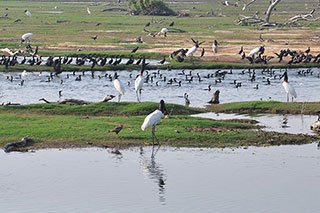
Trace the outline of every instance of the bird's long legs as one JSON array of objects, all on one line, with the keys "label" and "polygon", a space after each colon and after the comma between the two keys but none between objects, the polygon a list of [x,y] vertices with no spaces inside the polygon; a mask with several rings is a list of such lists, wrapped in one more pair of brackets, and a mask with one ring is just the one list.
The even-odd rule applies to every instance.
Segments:
[{"label": "bird's long legs", "polygon": [[156,141],[158,146],[159,145],[160,147],[160,143],[155,134],[155,125],[153,125],[152,128],[152,143],[154,147],[155,143],[155,139]]},{"label": "bird's long legs", "polygon": [[138,96],[138,91],[136,91],[137,101],[140,102],[139,95]]},{"label": "bird's long legs", "polygon": [[289,102],[289,94],[287,92],[287,102]]},{"label": "bird's long legs", "polygon": [[136,91],[137,101],[140,102],[141,102],[141,89]]},{"label": "bird's long legs", "polygon": [[118,96],[118,102],[120,102],[121,98],[122,95],[120,93]]}]

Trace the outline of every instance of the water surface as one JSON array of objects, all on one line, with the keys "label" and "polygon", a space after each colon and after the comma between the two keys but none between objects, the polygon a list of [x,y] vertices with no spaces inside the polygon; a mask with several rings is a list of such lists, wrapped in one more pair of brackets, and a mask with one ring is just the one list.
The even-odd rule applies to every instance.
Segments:
[{"label": "water surface", "polygon": [[263,148],[251,147],[247,149],[178,149],[163,147],[158,151],[153,161],[150,157],[151,153],[151,148],[121,150],[122,156],[111,154],[110,150],[100,149],[91,149],[41,150],[34,153],[8,153],[0,152],[1,169],[0,174],[0,206],[2,212],[246,212],[320,212],[319,202],[320,192],[320,154],[316,144],[298,146],[284,146]]}]

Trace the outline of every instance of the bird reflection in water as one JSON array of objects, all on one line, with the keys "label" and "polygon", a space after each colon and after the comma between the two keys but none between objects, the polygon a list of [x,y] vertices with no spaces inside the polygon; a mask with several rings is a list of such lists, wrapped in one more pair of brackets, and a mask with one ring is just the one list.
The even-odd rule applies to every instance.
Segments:
[{"label": "bird reflection in water", "polygon": [[282,119],[281,122],[281,126],[282,128],[286,128],[290,127],[288,124],[288,118],[286,114],[284,114]]},{"label": "bird reflection in water", "polygon": [[155,161],[155,156],[160,147],[161,146],[154,146],[153,145],[152,150],[151,158],[145,157],[145,152],[141,146],[140,149],[140,164],[144,175],[156,183],[158,187],[159,193],[159,200],[161,204],[165,205],[165,195],[166,181],[164,172],[162,166]]}]

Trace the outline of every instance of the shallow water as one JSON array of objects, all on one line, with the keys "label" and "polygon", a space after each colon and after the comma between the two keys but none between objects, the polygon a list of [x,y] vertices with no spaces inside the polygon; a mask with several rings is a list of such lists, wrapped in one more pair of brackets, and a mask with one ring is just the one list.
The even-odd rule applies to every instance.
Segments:
[{"label": "shallow water", "polygon": [[[275,70],[276,78],[268,76],[266,73],[262,74],[260,70],[256,70],[256,81],[251,83],[248,72],[242,75],[242,70],[233,70],[233,74],[227,74],[224,80],[220,83],[215,83],[218,77],[208,78],[204,77],[213,73],[217,70],[193,70],[191,74],[194,78],[193,82],[189,83],[186,79],[181,70],[163,70],[159,71],[153,70],[148,73],[155,77],[152,82],[145,83],[142,92],[142,101],[149,101],[158,102],[160,98],[172,103],[184,104],[183,94],[188,93],[192,106],[202,107],[207,104],[215,90],[220,89],[220,99],[221,103],[237,101],[260,100],[271,100],[286,101],[286,95],[279,79],[279,75],[284,72],[281,70]],[[60,100],[68,98],[72,98],[83,99],[89,101],[100,101],[108,94],[118,95],[110,79],[103,76],[111,74],[113,77],[114,71],[102,72],[94,72],[95,77],[91,78],[91,72],[87,71],[82,81],[75,81],[75,79],[80,73],[73,75],[72,72],[62,74],[58,77],[56,77],[50,82],[46,82],[50,73],[43,72],[40,77],[38,73],[30,73],[25,77],[23,86],[20,86],[21,80],[18,73],[0,73],[0,102],[15,102],[25,104],[34,103],[38,103],[40,98],[45,98],[50,101],[59,101],[58,91],[62,89],[62,96]],[[313,75],[302,76],[297,74],[299,69],[293,69],[289,71],[289,82],[294,86],[298,96],[297,101],[319,101],[320,82],[319,73],[319,69],[313,69]],[[127,85],[125,94],[122,99],[124,101],[136,101],[136,95],[134,89],[134,80],[139,71],[118,71],[119,78],[123,83]],[[242,87],[238,88],[233,84],[234,80],[242,83]],[[9,75],[13,75],[15,81],[11,82],[5,78]],[[176,83],[168,84],[169,79],[173,79],[176,78]],[[266,85],[266,78],[270,78],[271,85]],[[198,81],[197,72],[201,77],[201,82]],[[211,91],[206,90],[209,84],[211,85]],[[259,89],[254,89],[255,85],[259,83]],[[181,80],[181,87],[177,84]],[[190,69],[184,72],[189,74]],[[163,81],[165,75],[166,77],[166,82]]]},{"label": "shallow water", "polygon": [[121,150],[122,156],[113,155],[107,150],[103,149],[41,150],[34,153],[8,153],[0,152],[1,169],[0,174],[0,206],[2,212],[246,212],[319,212],[320,181],[320,155],[316,143],[298,146],[284,146],[263,148],[251,147],[247,149],[177,149],[164,147],[159,150],[154,160],[150,158],[151,148],[145,148],[141,154],[139,149]]},{"label": "shallow water", "polygon": [[310,115],[293,115],[287,114],[289,115],[267,114],[253,114],[255,115],[247,114],[236,114],[214,113],[203,113],[192,116],[198,117],[207,118],[218,120],[242,119],[252,119],[258,121],[258,125],[265,126],[264,130],[268,131],[272,131],[284,133],[301,134],[310,134],[308,135],[314,134],[310,127],[318,118],[318,116]]}]

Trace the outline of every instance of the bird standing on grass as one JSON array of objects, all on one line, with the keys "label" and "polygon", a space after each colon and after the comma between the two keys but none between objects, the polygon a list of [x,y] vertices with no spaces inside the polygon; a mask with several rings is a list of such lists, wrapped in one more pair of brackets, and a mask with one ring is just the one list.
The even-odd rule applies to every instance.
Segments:
[{"label": "bird standing on grass", "polygon": [[289,102],[289,95],[292,99],[292,102],[294,98],[297,98],[297,94],[294,88],[290,83],[289,85],[287,71],[285,71],[283,75],[279,78],[281,79],[284,78],[282,84],[284,88],[286,93],[287,93],[287,102]]},{"label": "bird standing on grass", "polygon": [[88,6],[87,8],[87,12],[90,16],[91,14],[91,12]]},{"label": "bird standing on grass", "polygon": [[124,85],[123,84],[118,78],[119,77],[116,72],[115,72],[113,80],[113,83],[115,88],[118,92],[119,93],[118,97],[118,101],[119,103],[121,99],[121,95],[122,97],[125,93]]},{"label": "bird standing on grass", "polygon": [[219,44],[217,40],[214,40],[212,47],[213,53],[217,53],[218,51],[218,46]]},{"label": "bird standing on grass", "polygon": [[194,54],[203,42],[199,42],[198,40],[194,40],[193,38],[190,39],[193,41],[194,45],[192,48],[188,49],[187,54],[186,52],[186,56],[193,56]]},{"label": "bird standing on grass", "polygon": [[163,116],[167,113],[164,100],[161,100],[160,103],[160,107],[153,112],[148,115],[145,119],[141,127],[141,128],[143,131],[149,127],[152,127],[152,143],[154,146],[156,140],[158,145],[160,145],[160,143],[158,139],[156,138],[155,131],[156,126],[160,121]]},{"label": "bird standing on grass", "polygon": [[32,13],[30,11],[26,10],[24,11],[25,13],[28,17],[32,17]]},{"label": "bird standing on grass", "polygon": [[29,38],[34,35],[32,34],[34,33],[26,33],[22,35],[21,38],[21,40],[22,38],[21,43],[26,42],[30,42]]},{"label": "bird standing on grass", "polygon": [[113,132],[114,132],[118,135],[121,130],[123,129],[123,125],[121,124],[117,126],[110,131]]},{"label": "bird standing on grass", "polygon": [[166,36],[167,38],[167,33],[169,32],[168,28],[162,28],[160,32],[158,33],[159,35],[163,34],[165,38]]}]

